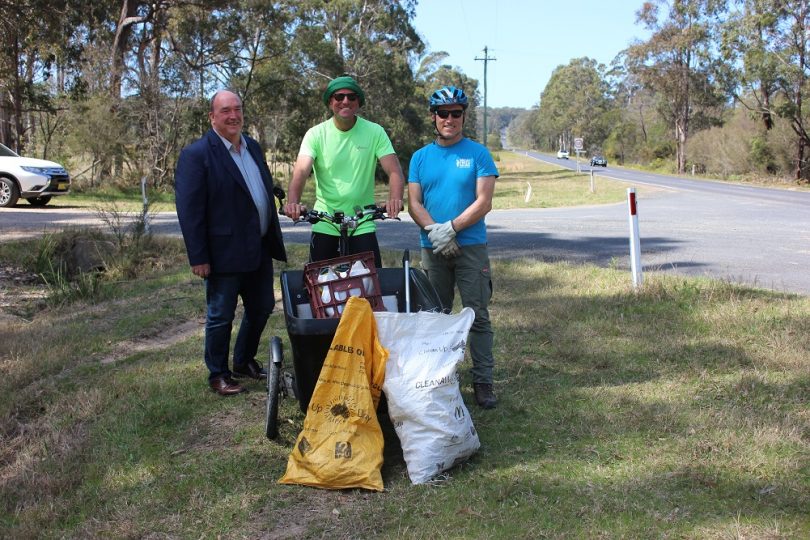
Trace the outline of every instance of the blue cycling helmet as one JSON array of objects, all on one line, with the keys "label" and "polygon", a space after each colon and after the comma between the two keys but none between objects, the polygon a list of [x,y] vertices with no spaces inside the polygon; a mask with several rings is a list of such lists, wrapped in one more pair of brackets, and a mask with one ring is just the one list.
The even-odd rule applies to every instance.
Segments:
[{"label": "blue cycling helmet", "polygon": [[431,112],[435,112],[439,106],[459,104],[466,110],[468,103],[468,99],[464,91],[453,86],[446,86],[432,93],[429,99],[429,108]]}]

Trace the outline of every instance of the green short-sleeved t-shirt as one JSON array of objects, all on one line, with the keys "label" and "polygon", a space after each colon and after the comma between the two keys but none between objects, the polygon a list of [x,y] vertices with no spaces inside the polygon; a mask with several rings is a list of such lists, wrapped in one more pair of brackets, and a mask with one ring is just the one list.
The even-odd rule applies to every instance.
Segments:
[{"label": "green short-sleeved t-shirt", "polygon": [[[316,185],[316,200],[314,208],[319,211],[352,213],[355,207],[374,204],[374,181],[376,165],[379,158],[395,153],[389,138],[381,126],[357,116],[357,123],[348,131],[344,132],[337,129],[332,118],[309,129],[303,139],[299,154],[308,156],[314,159],[313,169]],[[313,226],[313,231],[336,236],[340,233],[327,223],[318,223]],[[359,226],[355,234],[373,232],[376,228],[373,222],[369,221]]]}]

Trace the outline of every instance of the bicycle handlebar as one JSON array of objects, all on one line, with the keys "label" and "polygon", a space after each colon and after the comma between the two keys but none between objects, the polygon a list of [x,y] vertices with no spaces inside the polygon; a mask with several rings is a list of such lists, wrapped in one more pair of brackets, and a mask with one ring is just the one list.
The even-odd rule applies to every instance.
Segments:
[{"label": "bicycle handlebar", "polygon": [[[356,228],[358,225],[367,221],[392,219],[400,221],[400,217],[391,217],[387,215],[385,207],[378,206],[374,204],[363,207],[355,206],[353,215],[338,211],[333,214],[327,212],[314,210],[306,210],[294,222],[295,224],[306,222],[313,224],[320,222],[326,222],[339,228],[352,229]],[[286,215],[283,210],[283,205],[280,205],[279,212],[280,215]]]}]

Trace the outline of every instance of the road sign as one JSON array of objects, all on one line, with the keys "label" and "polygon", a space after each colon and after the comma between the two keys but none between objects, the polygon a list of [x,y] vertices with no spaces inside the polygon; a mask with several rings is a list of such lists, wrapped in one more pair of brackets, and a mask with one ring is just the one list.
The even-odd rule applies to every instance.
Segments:
[{"label": "road sign", "polygon": [[580,152],[583,148],[583,138],[574,138],[574,149]]}]

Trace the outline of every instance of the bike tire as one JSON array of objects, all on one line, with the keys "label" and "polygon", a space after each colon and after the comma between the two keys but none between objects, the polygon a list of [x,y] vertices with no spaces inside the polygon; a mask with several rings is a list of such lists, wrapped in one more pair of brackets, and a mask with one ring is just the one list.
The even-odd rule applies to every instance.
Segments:
[{"label": "bike tire", "polygon": [[278,436],[278,408],[279,402],[281,370],[283,354],[281,340],[278,336],[274,336],[271,340],[270,361],[268,365],[266,414],[265,423],[266,438],[273,440]]}]

